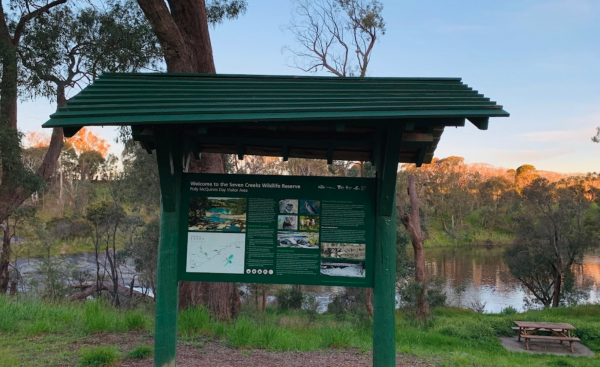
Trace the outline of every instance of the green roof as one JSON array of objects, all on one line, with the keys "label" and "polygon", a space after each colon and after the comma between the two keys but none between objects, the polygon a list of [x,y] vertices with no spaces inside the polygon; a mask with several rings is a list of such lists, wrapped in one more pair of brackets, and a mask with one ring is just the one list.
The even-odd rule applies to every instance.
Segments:
[{"label": "green roof", "polygon": [[193,74],[140,73],[105,73],[70,100],[67,105],[53,114],[43,127],[63,127],[68,135],[85,126],[129,125],[142,129],[160,125],[199,127],[217,129],[268,125],[287,126],[337,127],[338,132],[340,124],[351,127],[375,127],[379,124],[404,124],[409,132],[422,132],[432,135],[435,144],[430,144],[425,160],[431,155],[444,126],[463,126],[465,117],[482,129],[487,129],[488,117],[501,117],[510,115],[502,107],[466,85],[458,78],[358,78]]}]

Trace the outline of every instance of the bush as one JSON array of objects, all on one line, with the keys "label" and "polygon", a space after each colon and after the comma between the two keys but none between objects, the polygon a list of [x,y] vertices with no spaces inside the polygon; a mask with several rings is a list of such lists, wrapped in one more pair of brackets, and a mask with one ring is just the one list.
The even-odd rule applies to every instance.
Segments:
[{"label": "bush", "polygon": [[134,349],[127,354],[127,357],[133,359],[145,359],[151,357],[153,354],[153,349],[151,346],[145,345],[139,345]]},{"label": "bush", "polygon": [[124,322],[127,330],[142,330],[146,328],[147,324],[146,317],[142,313],[130,311],[125,314]]},{"label": "bush", "polygon": [[314,322],[318,315],[318,309],[319,305],[317,300],[315,294],[312,293],[308,293],[304,295],[302,303],[302,308],[305,313],[308,317],[310,322]]},{"label": "bush", "polygon": [[301,290],[297,287],[292,287],[290,288],[281,288],[276,292],[276,296],[277,302],[279,309],[284,310],[296,310],[302,307],[303,298],[303,294]]},{"label": "bush", "polygon": [[513,315],[518,313],[518,312],[515,307],[509,306],[503,309],[502,309],[500,313],[504,315]]},{"label": "bush", "polygon": [[81,355],[80,360],[80,366],[86,366],[97,367],[110,366],[114,364],[118,361],[118,353],[116,349],[112,347],[98,347],[94,348],[83,348],[80,352]]},{"label": "bush", "polygon": [[443,290],[443,280],[436,278],[428,281],[423,284],[421,284],[413,280],[410,281],[399,290],[400,298],[400,306],[410,310],[416,310],[417,306],[417,302],[419,295],[423,293],[425,287],[427,291],[427,294],[425,298],[430,308],[442,307],[446,305],[446,296]]}]

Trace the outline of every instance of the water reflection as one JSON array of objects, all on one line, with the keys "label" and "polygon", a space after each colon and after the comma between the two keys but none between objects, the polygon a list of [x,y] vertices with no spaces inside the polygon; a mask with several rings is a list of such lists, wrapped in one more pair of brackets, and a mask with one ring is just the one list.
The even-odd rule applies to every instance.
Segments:
[{"label": "water reflection", "polygon": [[[512,277],[502,258],[504,248],[470,247],[468,248],[446,249],[429,249],[425,251],[426,269],[428,277],[438,277],[444,280],[444,285],[449,304],[467,307],[472,302],[477,300],[485,304],[485,312],[499,312],[504,308],[511,306],[518,310],[523,310],[523,299],[525,295],[519,281]],[[588,302],[600,302],[600,296],[598,289],[600,282],[600,254],[591,254],[584,257],[583,265],[573,268],[577,285],[590,294]]]}]

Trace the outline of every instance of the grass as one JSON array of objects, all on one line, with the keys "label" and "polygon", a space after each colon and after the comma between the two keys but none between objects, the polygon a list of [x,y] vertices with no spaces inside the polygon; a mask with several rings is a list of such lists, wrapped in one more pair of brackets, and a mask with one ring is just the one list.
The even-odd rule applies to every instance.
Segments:
[{"label": "grass", "polygon": [[153,356],[153,349],[151,346],[145,345],[139,345],[134,349],[127,354],[127,357],[131,359],[145,359],[150,357]]},{"label": "grass", "polygon": [[116,364],[119,359],[119,352],[116,348],[107,346],[100,346],[102,347],[88,348],[83,348],[80,353],[81,355],[79,362],[79,366],[100,367],[111,366]]},{"label": "grass", "polygon": [[[149,358],[153,351],[147,338],[152,334],[153,314],[145,310],[117,310],[102,302],[87,302],[83,304],[47,304],[34,300],[15,301],[0,297],[0,366],[40,366],[71,365],[92,366],[96,363],[114,363],[122,358]],[[504,350],[498,339],[499,336],[515,336],[512,328],[514,320],[565,322],[573,324],[577,329],[574,334],[596,353],[600,351],[600,305],[586,305],[517,314],[511,311],[500,314],[478,314],[471,311],[453,308],[441,308],[434,311],[430,320],[423,324],[416,323],[412,314],[399,310],[397,314],[397,352],[414,355],[440,366],[512,366],[516,365],[539,366],[600,366],[600,357],[583,357],[532,355]],[[249,350],[255,348],[278,351],[304,351],[353,347],[363,351],[372,350],[372,326],[369,320],[355,320],[350,317],[343,321],[336,320],[335,315],[318,315],[314,321],[301,311],[278,312],[269,308],[264,316],[247,313],[228,323],[215,320],[204,307],[184,310],[179,317],[179,344],[202,348],[207,341],[215,341],[232,347]],[[125,345],[119,341],[131,339],[131,335],[136,335],[141,339]]]}]

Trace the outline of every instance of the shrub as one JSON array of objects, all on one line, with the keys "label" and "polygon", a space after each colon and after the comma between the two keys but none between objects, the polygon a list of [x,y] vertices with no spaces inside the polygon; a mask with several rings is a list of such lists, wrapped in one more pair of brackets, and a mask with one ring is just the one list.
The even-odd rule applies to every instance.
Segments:
[{"label": "shrub", "polygon": [[145,345],[139,345],[134,349],[127,354],[127,357],[133,359],[145,359],[151,357],[153,354],[153,349],[151,346]]},{"label": "shrub", "polygon": [[81,356],[79,361],[81,366],[100,367],[106,366],[110,366],[114,364],[118,361],[118,353],[116,349],[112,347],[105,347],[87,348],[83,348],[80,352]]},{"label": "shrub", "polygon": [[276,295],[278,306],[281,310],[289,310],[300,309],[302,306],[303,298],[303,294],[301,290],[297,287],[292,287],[290,288],[282,288],[277,291]]},{"label": "shrub", "polygon": [[318,309],[319,305],[317,300],[315,294],[312,293],[308,293],[304,295],[302,303],[302,308],[305,313],[308,317],[310,322],[314,322],[318,315]]},{"label": "shrub", "polygon": [[130,311],[125,314],[124,322],[127,330],[142,330],[146,328],[147,324],[145,315],[141,314],[143,313]]},{"label": "shrub", "polygon": [[511,306],[507,306],[507,307],[502,309],[500,313],[504,315],[513,315],[518,313],[519,312],[515,308]]}]

